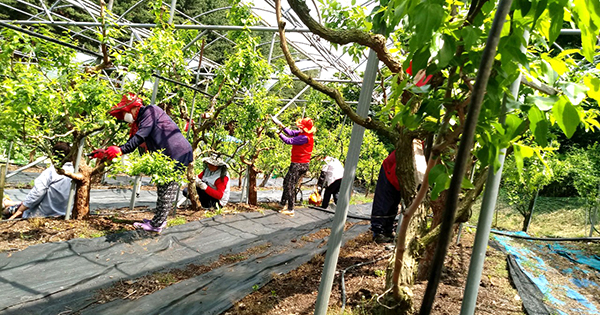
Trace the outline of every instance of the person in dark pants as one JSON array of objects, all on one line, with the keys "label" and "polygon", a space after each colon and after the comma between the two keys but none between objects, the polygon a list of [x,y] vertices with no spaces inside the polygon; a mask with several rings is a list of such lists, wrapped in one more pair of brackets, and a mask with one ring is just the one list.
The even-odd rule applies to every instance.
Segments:
[{"label": "person in dark pants", "polygon": [[393,227],[395,216],[397,215],[398,209],[401,199],[399,183],[396,174],[396,158],[394,149],[383,162],[380,170],[375,190],[372,208],[371,219],[371,228],[373,235],[373,240],[378,243],[387,243],[392,242],[394,238]]},{"label": "person in dark pants", "polygon": [[[401,191],[398,179],[396,175],[396,158],[395,151],[392,151],[383,162],[379,174],[375,190],[372,209],[371,222],[371,229],[373,233],[373,240],[378,243],[388,243],[394,241],[394,224],[395,218],[398,213],[398,208],[401,201]],[[415,177],[417,185],[420,185],[423,179],[427,164],[423,151],[423,145],[420,140],[415,139],[413,142],[413,150],[415,154]]]},{"label": "person in dark pants", "polygon": [[[201,159],[206,167],[196,178],[196,188],[201,205],[205,208],[214,208],[218,206],[222,207],[226,205],[229,199],[230,193],[230,186],[227,163],[220,158],[215,156],[212,156]],[[183,191],[184,196],[188,198],[187,189],[186,187]]]},{"label": "person in dark pants", "polygon": [[[130,138],[123,146],[111,146],[106,149],[97,149],[90,155],[94,158],[103,159],[107,158],[111,160],[120,155],[130,153],[139,147],[144,147],[151,152],[162,150],[163,154],[178,162],[176,167],[183,169],[194,159],[191,145],[183,135],[178,127],[168,115],[159,107],[154,105],[148,106],[143,106],[142,99],[132,93],[125,94],[121,101],[109,111],[109,114],[118,119],[130,123]],[[172,210],[179,185],[175,180],[161,185],[157,185],[157,202],[155,214],[152,220],[145,219],[141,222],[134,223],[134,227],[160,233],[166,226],[168,213]]]},{"label": "person in dark pants", "polygon": [[291,154],[291,163],[284,179],[282,196],[279,205],[284,208],[280,212],[287,215],[294,216],[294,197],[295,187],[299,180],[308,170],[314,144],[314,135],[316,128],[313,123],[312,119],[308,118],[298,119],[295,125],[301,130],[292,130],[285,127],[277,118],[272,117],[273,121],[279,126],[281,130],[279,134],[280,139],[285,143],[293,146]]},{"label": "person in dark pants", "polygon": [[339,192],[342,179],[344,171],[344,167],[340,161],[336,158],[327,156],[324,159],[325,164],[322,169],[321,173],[317,182],[317,187],[325,189],[322,200],[321,207],[325,209],[328,208],[332,195],[336,205],[338,201]]}]

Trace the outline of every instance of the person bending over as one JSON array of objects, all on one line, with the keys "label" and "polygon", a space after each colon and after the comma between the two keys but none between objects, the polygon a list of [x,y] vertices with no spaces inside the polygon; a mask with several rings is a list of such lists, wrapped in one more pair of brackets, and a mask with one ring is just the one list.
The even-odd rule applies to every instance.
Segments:
[{"label": "person bending over", "polygon": [[[94,158],[111,160],[120,155],[130,153],[141,146],[152,152],[161,151],[165,155],[176,161],[178,169],[184,169],[193,159],[192,147],[173,120],[159,107],[154,105],[144,106],[141,98],[132,93],[125,94],[121,101],[110,110],[109,114],[117,119],[130,123],[130,139],[122,146],[111,146],[106,149],[97,149],[90,155]],[[179,186],[177,180],[157,186],[157,198],[155,214],[152,220],[145,219],[141,222],[135,222],[133,227],[159,233],[166,227],[167,217],[173,206]]]},{"label": "person bending over", "polygon": [[321,188],[325,188],[323,195],[321,207],[325,209],[328,208],[332,195],[336,205],[338,201],[339,192],[342,179],[344,171],[344,167],[340,161],[333,157],[327,156],[323,159],[325,164],[322,168],[319,178],[317,182],[317,187]]}]

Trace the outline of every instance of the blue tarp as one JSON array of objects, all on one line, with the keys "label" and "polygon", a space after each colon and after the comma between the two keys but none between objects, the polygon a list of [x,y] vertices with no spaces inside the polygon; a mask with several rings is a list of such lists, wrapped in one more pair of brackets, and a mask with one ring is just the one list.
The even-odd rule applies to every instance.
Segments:
[{"label": "blue tarp", "polygon": [[[600,277],[600,258],[594,254],[587,253],[575,245],[568,243],[555,243],[514,239],[507,236],[494,236],[495,240],[508,254],[514,258],[515,264],[529,280],[536,285],[542,295],[542,302],[559,314],[600,314],[598,296],[600,296],[600,286],[597,282]],[[528,236],[525,232],[516,232],[515,235]]]}]

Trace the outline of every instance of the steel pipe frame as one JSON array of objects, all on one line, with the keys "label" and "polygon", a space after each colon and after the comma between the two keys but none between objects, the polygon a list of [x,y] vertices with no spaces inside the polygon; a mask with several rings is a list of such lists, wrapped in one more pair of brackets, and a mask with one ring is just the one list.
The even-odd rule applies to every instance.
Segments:
[{"label": "steel pipe frame", "polygon": [[[249,30],[254,31],[277,32],[279,28],[275,27],[253,26],[247,27],[243,26],[225,25],[196,25],[176,24],[172,26],[176,29],[207,30],[239,31]],[[16,20],[17,21],[4,20],[2,22],[20,25],[41,25],[62,26],[93,27],[98,27],[102,26],[102,23],[96,22],[79,22],[57,21],[38,21]],[[157,27],[157,24],[149,23],[115,23],[108,26],[130,27],[128,28],[152,28]],[[286,32],[296,32],[303,33],[312,32],[307,28],[292,28],[290,29],[286,29]]]}]

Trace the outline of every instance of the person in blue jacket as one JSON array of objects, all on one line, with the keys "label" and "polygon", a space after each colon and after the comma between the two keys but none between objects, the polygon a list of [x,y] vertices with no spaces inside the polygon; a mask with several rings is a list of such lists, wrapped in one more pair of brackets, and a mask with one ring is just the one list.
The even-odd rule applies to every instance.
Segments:
[{"label": "person in blue jacket", "polygon": [[[137,147],[142,147],[151,152],[162,150],[163,154],[178,162],[176,167],[185,168],[194,159],[191,145],[171,118],[159,107],[154,105],[144,106],[141,98],[132,93],[127,93],[117,105],[110,110],[109,114],[117,119],[130,123],[130,139],[124,144],[120,146],[111,146],[106,149],[99,149],[92,152],[91,157],[101,159],[105,158],[112,159],[123,154],[132,153]],[[155,214],[152,220],[144,219],[144,222],[135,222],[134,227],[159,233],[166,227],[167,217],[173,206],[179,185],[175,180],[168,183],[157,186],[157,202]]]}]

